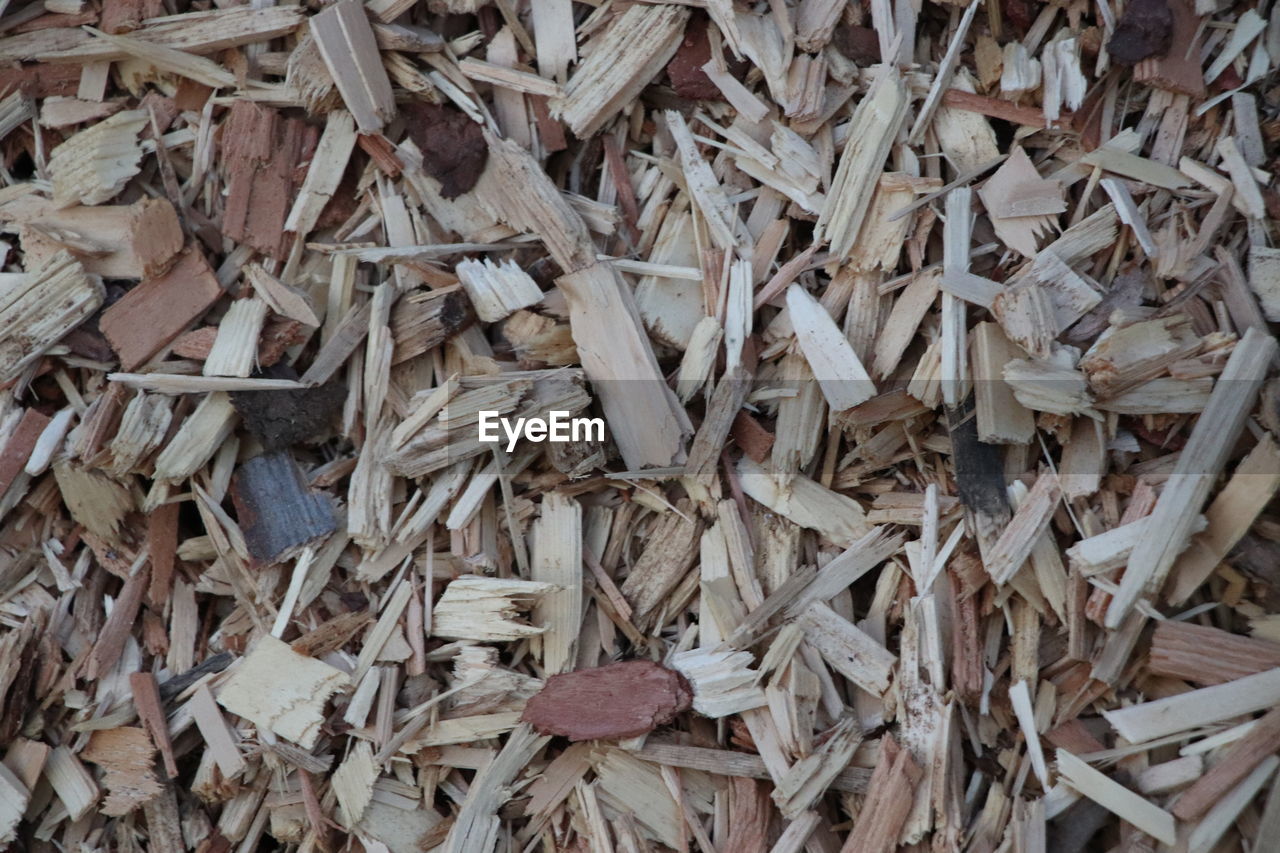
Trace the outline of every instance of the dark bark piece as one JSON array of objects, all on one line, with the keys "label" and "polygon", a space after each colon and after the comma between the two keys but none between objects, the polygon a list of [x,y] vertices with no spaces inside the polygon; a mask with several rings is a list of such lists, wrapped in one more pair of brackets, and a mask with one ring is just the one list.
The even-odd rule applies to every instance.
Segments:
[{"label": "dark bark piece", "polygon": [[[327,435],[334,418],[341,409],[346,396],[346,388],[337,380],[316,387],[293,390],[243,391],[230,393],[231,402],[241,416],[246,427],[261,443],[268,452],[287,448],[297,443]],[[297,379],[296,374],[291,369],[272,369],[261,372],[266,378]]]},{"label": "dark bark piece", "polygon": [[687,24],[683,40],[667,67],[667,75],[675,92],[682,97],[695,100],[722,99],[721,92],[701,69],[711,59],[710,44],[707,32],[709,20],[705,15],[694,15]]},{"label": "dark bark piece", "polygon": [[957,489],[962,503],[969,511],[993,518],[1003,516],[1007,519],[1010,513],[1003,473],[1002,447],[998,445],[982,443],[978,438],[976,420],[973,413],[973,403],[971,398],[958,407],[947,411],[948,430],[950,434]]},{"label": "dark bark piece", "polygon": [[459,110],[451,106],[427,104],[416,104],[404,110],[409,135],[422,153],[423,169],[441,183],[441,196],[451,199],[471,190],[475,186],[486,166],[489,154],[482,128]]},{"label": "dark bark piece", "polygon": [[1087,849],[1091,839],[1111,821],[1112,816],[1103,806],[1082,798],[1051,823],[1048,838],[1048,849],[1063,853],[1078,853]]},{"label": "dark bark piece", "polygon": [[1119,64],[1133,65],[1144,59],[1155,56],[1163,56],[1168,52],[1173,35],[1174,19],[1167,0],[1129,0],[1107,45],[1111,57]]},{"label": "dark bark piece", "polygon": [[169,679],[159,686],[159,694],[162,702],[168,702],[180,694],[193,684],[208,675],[217,673],[226,669],[237,658],[230,652],[224,651],[210,657],[191,669]]},{"label": "dark bark piece", "polygon": [[32,697],[37,671],[37,661],[40,643],[48,622],[48,611],[41,609],[33,612],[19,628],[9,631],[0,641],[0,747],[7,746],[23,729],[28,711],[43,697]]},{"label": "dark bark piece", "polygon": [[676,715],[692,706],[692,690],[682,675],[650,661],[634,660],[552,676],[541,691],[528,701],[521,720],[531,724],[540,734],[567,736],[572,741],[598,739],[621,739],[639,736],[672,721]]},{"label": "dark bark piece", "polygon": [[234,479],[231,494],[250,555],[261,565],[269,565],[288,558],[303,546],[314,543],[333,532],[336,527],[333,510],[327,496],[310,491],[300,471],[289,454],[282,451],[255,457],[241,464]]},{"label": "dark bark piece", "polygon": [[1003,450],[1001,446],[981,442],[978,437],[973,395],[958,407],[946,409],[947,426],[952,446],[952,458],[958,495],[965,509],[966,518],[977,542],[984,561],[1008,523],[1012,515],[1004,475]]},{"label": "dark bark piece", "polygon": [[832,45],[846,58],[860,66],[868,66],[881,62],[879,37],[873,28],[862,26],[839,26],[833,34]]}]

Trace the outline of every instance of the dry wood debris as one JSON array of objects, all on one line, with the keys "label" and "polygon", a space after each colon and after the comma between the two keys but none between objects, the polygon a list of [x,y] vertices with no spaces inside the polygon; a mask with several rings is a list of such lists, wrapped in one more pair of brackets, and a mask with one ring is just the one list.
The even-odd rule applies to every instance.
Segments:
[{"label": "dry wood debris", "polygon": [[[792,853],[1165,851],[1227,853],[1280,850],[1280,361],[1272,323],[1280,322],[1280,4],[1266,0],[315,0],[299,5],[175,0],[0,2],[0,847],[36,851],[490,851]],[[558,442],[555,418],[583,419]]]}]

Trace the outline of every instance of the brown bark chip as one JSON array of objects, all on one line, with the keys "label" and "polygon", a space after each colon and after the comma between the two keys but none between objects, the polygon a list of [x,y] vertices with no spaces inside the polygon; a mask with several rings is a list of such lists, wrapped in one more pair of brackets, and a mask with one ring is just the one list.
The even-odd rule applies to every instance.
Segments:
[{"label": "brown bark chip", "polygon": [[1166,0],[1132,0],[1125,7],[1107,47],[1111,56],[1117,63],[1131,65],[1153,56],[1163,56],[1169,49],[1173,33],[1173,14]]},{"label": "brown bark chip", "polygon": [[481,127],[459,110],[447,106],[427,104],[416,104],[405,110],[410,136],[423,155],[423,169],[441,183],[441,194],[447,199],[452,199],[472,189],[483,172],[488,159],[488,150]]},{"label": "brown bark chip", "polygon": [[649,661],[634,660],[554,676],[546,682],[546,686],[527,703],[522,719],[542,734],[563,735],[574,741],[597,739],[621,739],[639,736],[671,721],[678,714],[692,706],[692,691],[681,674]]}]

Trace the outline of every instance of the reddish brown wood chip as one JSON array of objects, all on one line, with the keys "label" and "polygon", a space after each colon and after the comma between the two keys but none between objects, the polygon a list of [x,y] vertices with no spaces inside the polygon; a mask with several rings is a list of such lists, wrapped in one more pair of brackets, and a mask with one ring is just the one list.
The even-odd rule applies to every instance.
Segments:
[{"label": "reddish brown wood chip", "polygon": [[707,31],[709,20],[700,15],[691,19],[685,30],[684,37],[675,55],[667,66],[667,74],[676,93],[682,97],[692,99],[722,99],[720,91],[701,68],[711,59],[710,45]]},{"label": "reddish brown wood chip", "polygon": [[220,286],[202,252],[193,246],[188,248],[169,272],[139,285],[103,313],[99,327],[118,355],[125,370],[130,370],[146,362],[212,306],[224,292]]},{"label": "reddish brown wood chip", "polygon": [[639,736],[669,722],[692,705],[692,691],[683,676],[650,661],[635,660],[553,676],[542,690],[528,701],[522,718],[542,734],[563,735],[574,741],[597,739],[620,739]]},{"label": "reddish brown wood chip", "polygon": [[423,169],[441,183],[441,194],[448,200],[472,189],[483,172],[488,159],[488,149],[481,127],[456,108],[431,104],[416,104],[404,111],[408,121],[408,133],[423,155]]},{"label": "reddish brown wood chip", "polygon": [[23,415],[17,426],[0,452],[0,497],[4,494],[17,476],[21,473],[31,454],[40,435],[50,421],[49,417],[34,409],[28,409]]}]

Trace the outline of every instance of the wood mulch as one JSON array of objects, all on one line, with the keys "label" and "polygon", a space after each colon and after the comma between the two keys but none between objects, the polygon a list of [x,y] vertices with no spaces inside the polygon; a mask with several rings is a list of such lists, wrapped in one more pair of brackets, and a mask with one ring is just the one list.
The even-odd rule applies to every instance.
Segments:
[{"label": "wood mulch", "polygon": [[485,853],[496,851],[796,853],[1258,852],[1280,850],[1280,394],[1273,322],[1279,322],[1280,4],[1224,0],[354,0],[296,5],[189,0],[0,0],[0,845],[30,851]]}]

